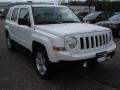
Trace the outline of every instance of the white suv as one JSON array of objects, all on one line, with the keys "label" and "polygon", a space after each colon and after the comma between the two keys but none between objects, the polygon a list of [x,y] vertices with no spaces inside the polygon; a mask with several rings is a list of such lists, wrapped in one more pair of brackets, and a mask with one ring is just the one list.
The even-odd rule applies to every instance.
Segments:
[{"label": "white suv", "polygon": [[69,8],[65,6],[55,5],[44,5],[38,4],[40,5],[20,5],[12,7],[9,11],[5,22],[5,29],[7,41],[7,45],[9,50],[14,50],[15,48],[16,43],[24,47],[31,52],[36,62],[35,64],[40,77],[45,78],[49,75],[50,68],[51,62],[68,61],[81,61],[79,60],[85,61],[89,59],[92,60],[96,59],[96,61],[104,61],[110,59],[113,55],[115,51],[116,47],[116,45],[113,40],[112,34],[110,29],[90,24],[82,23],[80,21],[76,16]]}]

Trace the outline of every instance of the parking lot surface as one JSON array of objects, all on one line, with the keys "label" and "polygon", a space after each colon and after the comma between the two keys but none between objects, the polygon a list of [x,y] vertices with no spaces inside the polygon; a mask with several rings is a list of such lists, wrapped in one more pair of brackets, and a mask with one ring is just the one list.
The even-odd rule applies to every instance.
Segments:
[{"label": "parking lot surface", "polygon": [[115,90],[120,89],[120,40],[119,38],[115,38],[115,42],[117,43],[117,48],[115,57],[114,57],[109,61],[103,62],[99,64],[100,65],[94,67],[90,67],[84,68],[80,66],[68,65],[67,67],[67,63],[64,67],[64,64],[59,66],[56,65],[55,68],[53,76],[50,80],[44,80],[40,79],[35,70],[34,65],[33,67],[33,62],[31,58],[27,53],[23,53],[22,51],[18,50],[15,52],[9,52],[6,47],[6,43],[4,31],[4,20],[0,19],[0,90],[90,90],[88,89],[95,90]]}]

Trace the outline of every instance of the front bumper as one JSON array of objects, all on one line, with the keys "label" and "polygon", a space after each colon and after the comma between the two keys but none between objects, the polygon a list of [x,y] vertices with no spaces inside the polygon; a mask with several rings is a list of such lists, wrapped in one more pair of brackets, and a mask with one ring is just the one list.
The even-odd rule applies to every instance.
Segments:
[{"label": "front bumper", "polygon": [[108,55],[111,55],[111,57],[114,55],[116,47],[116,44],[113,42],[110,43],[110,44],[101,48],[90,50],[86,52],[82,52],[77,54],[72,54],[69,52],[60,52],[54,53],[54,57],[51,57],[53,58],[49,61],[52,62],[67,61],[79,61],[83,60],[81,61],[88,59],[96,58],[96,54],[103,52],[107,52]]}]

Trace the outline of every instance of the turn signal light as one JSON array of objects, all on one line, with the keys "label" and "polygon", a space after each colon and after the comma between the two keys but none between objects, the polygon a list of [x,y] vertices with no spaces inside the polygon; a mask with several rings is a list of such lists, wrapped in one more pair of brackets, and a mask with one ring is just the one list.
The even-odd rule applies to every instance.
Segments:
[{"label": "turn signal light", "polygon": [[53,51],[57,52],[60,51],[65,51],[65,48],[61,47],[53,47]]},{"label": "turn signal light", "polygon": [[60,51],[60,48],[56,47],[53,47],[53,51]]}]

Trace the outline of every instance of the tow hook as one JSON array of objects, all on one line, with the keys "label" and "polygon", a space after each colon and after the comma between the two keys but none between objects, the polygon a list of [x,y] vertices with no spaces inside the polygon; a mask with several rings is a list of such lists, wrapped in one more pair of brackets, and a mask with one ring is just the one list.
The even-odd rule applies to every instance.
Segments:
[{"label": "tow hook", "polygon": [[87,67],[88,65],[88,63],[87,62],[83,62],[83,67]]}]

